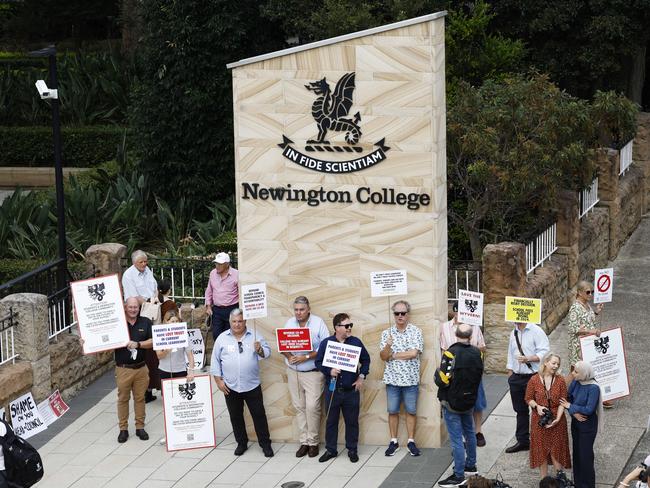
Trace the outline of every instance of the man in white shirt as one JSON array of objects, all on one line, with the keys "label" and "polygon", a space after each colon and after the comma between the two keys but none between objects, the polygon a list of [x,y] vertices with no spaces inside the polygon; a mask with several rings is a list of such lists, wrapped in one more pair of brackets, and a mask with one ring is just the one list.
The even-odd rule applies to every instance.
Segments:
[{"label": "man in white shirt", "polygon": [[122,287],[125,301],[129,298],[136,297],[140,305],[149,299],[156,299],[158,292],[157,283],[150,268],[147,266],[148,262],[148,256],[141,250],[136,250],[131,254],[132,264],[122,275]]},{"label": "man in white shirt", "polygon": [[538,372],[541,360],[550,349],[549,341],[547,335],[537,324],[515,323],[513,330],[510,335],[507,360],[508,380],[513,409],[516,413],[516,443],[505,450],[506,454],[529,450],[530,443],[529,436],[529,408],[524,399],[528,382],[534,374]]}]

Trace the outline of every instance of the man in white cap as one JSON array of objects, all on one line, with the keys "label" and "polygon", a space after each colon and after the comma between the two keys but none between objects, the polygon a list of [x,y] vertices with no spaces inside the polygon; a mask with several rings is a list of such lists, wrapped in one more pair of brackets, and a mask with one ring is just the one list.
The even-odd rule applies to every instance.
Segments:
[{"label": "man in white cap", "polygon": [[213,262],[215,263],[215,269],[210,272],[208,284],[205,293],[205,304],[207,314],[211,316],[212,320],[212,333],[215,340],[221,333],[230,329],[229,318],[230,311],[239,307],[239,275],[238,271],[230,266],[230,258],[228,254],[224,252],[220,252],[216,256]]}]

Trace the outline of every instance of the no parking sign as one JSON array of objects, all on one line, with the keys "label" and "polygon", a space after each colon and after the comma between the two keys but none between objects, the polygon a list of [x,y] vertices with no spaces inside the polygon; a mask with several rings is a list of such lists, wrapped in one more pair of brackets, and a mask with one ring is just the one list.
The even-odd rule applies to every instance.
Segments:
[{"label": "no parking sign", "polygon": [[607,303],[612,301],[613,279],[613,268],[607,268],[595,270],[594,289],[594,303]]}]

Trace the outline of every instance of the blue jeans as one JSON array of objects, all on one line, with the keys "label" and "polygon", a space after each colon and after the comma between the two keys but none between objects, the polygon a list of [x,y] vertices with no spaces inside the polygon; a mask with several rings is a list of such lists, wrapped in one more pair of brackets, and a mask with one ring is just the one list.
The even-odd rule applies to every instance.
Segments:
[{"label": "blue jeans", "polygon": [[[476,466],[476,439],[472,414],[472,410],[466,413],[458,413],[452,412],[443,406],[443,413],[446,426],[449,434],[449,438],[452,449],[452,453],[454,461],[454,475],[458,477],[464,477],[464,470],[465,466]],[[466,444],[466,453],[463,445],[463,436]]]},{"label": "blue jeans", "polygon": [[389,414],[399,414],[401,402],[404,402],[405,409],[408,414],[416,415],[417,411],[417,402],[419,389],[419,385],[405,386],[398,386],[387,384],[386,386],[387,400],[387,409]]}]

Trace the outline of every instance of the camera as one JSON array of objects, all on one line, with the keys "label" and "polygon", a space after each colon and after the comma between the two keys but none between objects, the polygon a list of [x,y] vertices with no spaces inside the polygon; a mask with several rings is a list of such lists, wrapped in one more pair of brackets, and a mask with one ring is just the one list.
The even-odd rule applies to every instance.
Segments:
[{"label": "camera", "polygon": [[550,409],[546,408],[544,408],[544,412],[543,414],[538,421],[538,424],[540,427],[544,427],[553,421],[553,415]]},{"label": "camera", "polygon": [[643,470],[639,475],[639,480],[644,483],[647,483],[650,472],[650,470],[646,464],[644,463],[640,463],[639,467],[643,468]]},{"label": "camera", "polygon": [[58,90],[48,88],[48,87],[44,80],[38,80],[35,84],[41,98],[42,99],[58,99]]}]

